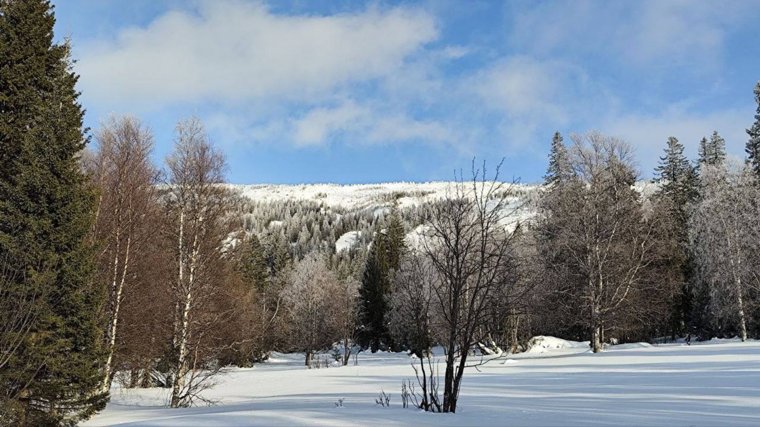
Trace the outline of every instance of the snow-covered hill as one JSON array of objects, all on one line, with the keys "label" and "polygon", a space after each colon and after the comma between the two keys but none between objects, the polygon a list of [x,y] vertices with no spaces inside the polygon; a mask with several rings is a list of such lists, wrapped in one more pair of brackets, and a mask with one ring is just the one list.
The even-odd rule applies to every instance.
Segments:
[{"label": "snow-covered hill", "polygon": [[[398,207],[402,208],[442,199],[452,192],[454,183],[447,182],[410,183],[406,182],[346,185],[330,184],[278,185],[265,184],[257,185],[230,185],[232,189],[239,191],[241,195],[255,201],[290,201],[308,200],[323,203],[326,207],[353,210],[373,208],[379,209],[388,206],[397,201]],[[504,187],[516,195],[528,195],[541,187],[535,185],[505,184]]]}]

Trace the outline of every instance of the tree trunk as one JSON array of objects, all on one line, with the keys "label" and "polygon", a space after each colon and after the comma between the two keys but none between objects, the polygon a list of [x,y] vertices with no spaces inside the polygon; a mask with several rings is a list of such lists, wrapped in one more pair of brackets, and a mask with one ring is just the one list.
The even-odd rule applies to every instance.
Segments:
[{"label": "tree trunk", "polygon": [[306,367],[310,367],[311,366],[312,356],[312,351],[310,350],[306,350],[305,355],[305,365]]}]

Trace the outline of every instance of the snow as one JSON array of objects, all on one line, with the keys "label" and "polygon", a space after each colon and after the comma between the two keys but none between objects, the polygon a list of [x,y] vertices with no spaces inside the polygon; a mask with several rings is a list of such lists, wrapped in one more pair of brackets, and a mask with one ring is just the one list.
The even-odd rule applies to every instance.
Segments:
[{"label": "snow", "polygon": [[589,342],[579,342],[571,341],[549,336],[535,336],[528,343],[526,353],[533,354],[541,354],[557,350],[576,349],[589,349]]},{"label": "snow", "polygon": [[347,251],[355,247],[360,240],[361,236],[361,231],[349,231],[340,236],[336,241],[335,245],[336,253],[339,253],[343,251]]},{"label": "snow", "polygon": [[[162,389],[126,390],[114,387],[111,400],[105,411],[82,425],[88,426],[149,425],[155,426],[294,425],[430,425],[449,426],[470,425],[569,426],[609,425],[739,426],[760,425],[760,342],[754,341],[743,343],[731,340],[686,344],[665,344],[656,346],[628,345],[611,346],[607,351],[597,354],[589,352],[587,345],[544,336],[532,346],[543,350],[492,359],[478,368],[466,368],[457,414],[431,414],[401,407],[400,390],[402,379],[413,377],[411,365],[415,361],[404,354],[359,354],[359,365],[308,370],[303,367],[303,354],[274,354],[269,362],[246,369],[235,368],[219,378],[217,386],[207,392],[206,397],[219,400],[215,406],[180,409],[165,408],[167,391]],[[376,406],[375,399],[382,389],[391,395],[391,408]],[[338,399],[343,399],[343,407],[337,407]]]},{"label": "snow", "polygon": [[[243,185],[228,185],[232,189],[237,191],[243,196],[259,202],[309,200],[318,201],[328,207],[343,208],[348,210],[373,209],[374,215],[387,214],[390,200],[396,200],[400,208],[405,208],[443,199],[452,192],[453,182],[432,182],[422,183],[397,182],[393,183],[346,185],[328,184],[277,185],[271,184]],[[539,187],[534,185],[515,184],[513,188],[522,193],[526,194]]]}]

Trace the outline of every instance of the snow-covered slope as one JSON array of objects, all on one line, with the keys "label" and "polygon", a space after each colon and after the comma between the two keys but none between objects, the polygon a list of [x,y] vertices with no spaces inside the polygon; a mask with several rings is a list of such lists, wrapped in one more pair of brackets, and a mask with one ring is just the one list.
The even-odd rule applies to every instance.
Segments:
[{"label": "snow-covered slope", "polygon": [[[242,196],[261,202],[267,201],[308,200],[320,202],[329,207],[336,207],[352,210],[371,208],[376,209],[392,204],[395,199],[400,208],[418,205],[423,203],[442,199],[452,192],[454,183],[445,182],[412,183],[398,182],[392,183],[347,185],[329,184],[279,185],[264,184],[260,185],[229,185],[233,189],[239,191]],[[540,187],[533,185],[511,185],[505,184],[504,189],[510,188],[518,195],[530,193]]]},{"label": "snow-covered slope", "polygon": [[[470,425],[489,426],[612,426],[625,425],[648,426],[743,426],[760,425],[760,342],[719,342],[654,346],[613,346],[603,353],[591,354],[585,345],[545,337],[542,342],[549,347],[539,354],[510,355],[507,364],[502,357],[477,369],[467,368],[456,415],[431,414],[401,407],[400,391],[402,379],[414,378],[410,358],[403,354],[360,354],[358,366],[306,370],[301,355],[276,355],[274,361],[248,369],[235,369],[219,378],[219,385],[206,392],[206,397],[219,400],[216,406],[181,409],[164,408],[168,393],[165,389],[112,390],[112,398],[105,411],[83,425],[88,426],[171,426],[326,425],[335,426],[364,425],[382,426],[419,425],[452,426]],[[391,396],[389,409],[376,405],[375,400],[382,389]]]}]

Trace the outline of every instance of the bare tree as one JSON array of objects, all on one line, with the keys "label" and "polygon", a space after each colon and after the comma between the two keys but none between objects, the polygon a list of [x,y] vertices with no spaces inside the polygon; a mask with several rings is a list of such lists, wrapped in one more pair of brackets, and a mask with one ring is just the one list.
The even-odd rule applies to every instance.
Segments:
[{"label": "bare tree", "polygon": [[355,337],[356,327],[358,319],[358,302],[360,282],[351,276],[339,279],[332,300],[332,316],[335,322],[336,328],[343,345],[342,356],[342,361],[343,366],[347,366],[351,356],[351,347]]},{"label": "bare tree", "polygon": [[698,275],[703,286],[708,286],[712,311],[720,318],[735,322],[741,341],[747,340],[749,317],[748,303],[751,295],[757,291],[760,281],[756,268],[757,254],[760,249],[760,228],[757,223],[760,213],[758,202],[760,194],[753,175],[748,168],[733,164],[722,164],[712,165],[702,164],[700,170],[702,185],[702,195],[691,216],[690,227],[692,247],[698,262]]},{"label": "bare tree", "polygon": [[99,191],[97,217],[94,226],[94,236],[102,248],[98,258],[99,279],[107,283],[108,295],[105,316],[104,348],[107,354],[104,367],[105,374],[101,392],[108,392],[113,376],[113,364],[122,303],[125,287],[133,286],[136,276],[134,268],[135,257],[142,253],[143,246],[152,235],[147,220],[155,210],[157,203],[155,186],[157,173],[149,158],[153,145],[153,135],[137,119],[130,117],[111,117],[96,134],[98,146],[89,165],[91,175]]},{"label": "bare tree", "polygon": [[443,325],[443,343],[446,349],[446,367],[445,371],[442,412],[456,412],[457,404],[461,382],[470,349],[484,337],[479,336],[487,322],[487,310],[499,288],[511,283],[510,259],[513,255],[512,241],[514,234],[507,218],[517,209],[509,205],[508,187],[498,181],[499,170],[498,166],[494,179],[489,181],[486,177],[485,165],[482,170],[476,169],[473,163],[471,183],[460,180],[452,187],[448,199],[434,206],[430,225],[431,237],[424,240],[424,252],[430,260],[439,278],[433,288],[433,300],[440,312]]},{"label": "bare tree", "polygon": [[631,308],[632,295],[645,291],[647,287],[653,285],[646,273],[657,255],[653,223],[645,218],[639,194],[633,187],[636,177],[632,164],[631,148],[622,141],[595,133],[573,137],[574,143],[569,152],[573,175],[565,184],[551,189],[545,198],[539,228],[545,249],[541,251],[545,264],[558,291],[563,293],[563,298],[588,313],[578,317],[590,333],[593,352],[601,351],[605,332],[616,327],[615,319],[626,309]]},{"label": "bare tree", "polygon": [[198,363],[200,346],[218,317],[202,309],[219,291],[219,283],[215,281],[214,270],[222,255],[221,246],[228,233],[226,213],[227,190],[222,186],[225,164],[223,156],[212,146],[200,121],[193,118],[180,122],[177,126],[174,152],[167,158],[168,178],[168,213],[171,219],[171,234],[175,241],[175,259],[176,275],[171,286],[174,299],[175,322],[172,346],[175,364],[171,406],[176,407],[186,406],[192,403],[193,396],[198,388],[198,380],[207,378],[197,375],[196,371],[207,367]]},{"label": "bare tree", "polygon": [[412,249],[403,254],[398,270],[393,273],[393,290],[390,296],[389,307],[390,331],[395,341],[412,352],[417,357],[419,368],[412,364],[416,374],[417,382],[421,389],[418,400],[414,394],[414,387],[410,382],[407,386],[416,405],[426,411],[441,411],[437,386],[437,373],[433,369],[430,350],[435,341],[434,330],[440,330],[442,323],[433,306],[433,289],[439,287],[440,276],[427,256]]},{"label": "bare tree", "polygon": [[336,274],[328,269],[324,261],[316,254],[312,254],[295,264],[289,278],[288,282],[282,291],[283,304],[286,310],[292,349],[305,352],[305,366],[310,366],[314,351],[329,347],[340,333],[337,329],[335,318],[332,317],[334,305],[334,295],[339,292],[341,286]]}]

